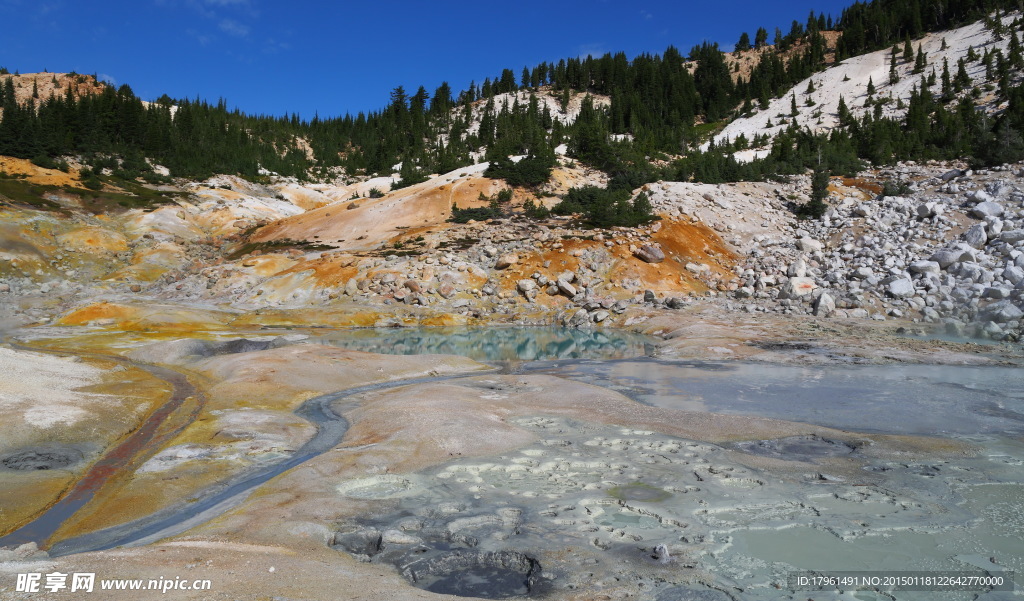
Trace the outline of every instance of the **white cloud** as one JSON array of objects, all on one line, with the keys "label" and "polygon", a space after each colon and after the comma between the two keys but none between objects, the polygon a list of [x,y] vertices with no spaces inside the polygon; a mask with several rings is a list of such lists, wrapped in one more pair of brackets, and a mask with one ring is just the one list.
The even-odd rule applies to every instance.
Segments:
[{"label": "white cloud", "polygon": [[187,35],[193,38],[198,42],[200,46],[207,46],[213,39],[213,37],[208,35],[199,33],[196,29],[189,29],[185,31]]},{"label": "white cloud", "polygon": [[250,30],[248,26],[231,19],[224,19],[219,24],[219,28],[230,35],[237,37],[245,37],[249,34]]},{"label": "white cloud", "polygon": [[277,54],[289,50],[291,47],[288,42],[280,41],[273,38],[269,38],[266,43],[263,50],[264,54]]},{"label": "white cloud", "polygon": [[591,57],[598,58],[609,52],[608,51],[603,43],[592,43],[590,44],[585,44],[578,47],[578,54],[579,58],[584,58]]}]

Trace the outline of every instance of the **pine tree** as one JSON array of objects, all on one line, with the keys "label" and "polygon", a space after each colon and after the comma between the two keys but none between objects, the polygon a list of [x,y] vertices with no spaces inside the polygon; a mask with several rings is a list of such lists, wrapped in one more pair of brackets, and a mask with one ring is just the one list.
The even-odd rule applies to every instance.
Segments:
[{"label": "pine tree", "polygon": [[944,57],[943,64],[943,69],[941,77],[942,86],[941,91],[941,96],[944,102],[948,102],[953,99],[954,96],[952,83],[947,61]]},{"label": "pine tree", "polygon": [[791,96],[791,116],[794,117],[798,116],[799,114],[795,93]]},{"label": "pine tree", "polygon": [[913,49],[909,35],[905,39],[903,50],[903,61],[908,63],[914,59],[914,53]]},{"label": "pine tree", "polygon": [[889,85],[895,85],[899,80],[899,75],[897,69],[897,65],[896,61],[897,55],[894,51],[891,56],[889,75]]},{"label": "pine tree", "polygon": [[965,62],[963,58],[958,60],[958,67],[956,75],[954,77],[954,87],[957,92],[962,92],[971,85],[971,80],[967,72]]},{"label": "pine tree", "polygon": [[735,46],[735,52],[743,52],[749,50],[751,46],[749,34],[747,32],[743,32],[740,37],[739,40]]},{"label": "pine tree", "polygon": [[914,74],[918,74],[922,73],[925,69],[927,65],[927,59],[925,53],[923,52],[922,45],[919,45],[918,48],[915,61],[915,65],[913,71]]},{"label": "pine tree", "polygon": [[852,117],[852,115],[845,101],[844,97],[840,95],[837,108],[837,116],[841,125],[846,126],[848,125]]},{"label": "pine tree", "polygon": [[828,195],[828,187],[830,179],[830,174],[827,168],[817,165],[814,169],[812,176],[810,201],[798,207],[797,212],[798,216],[804,219],[812,218],[817,219],[822,217],[828,211],[828,205],[824,202]]},{"label": "pine tree", "polygon": [[755,48],[759,49],[763,48],[767,46],[768,40],[768,33],[766,29],[762,27],[759,27],[755,35]]},{"label": "pine tree", "polygon": [[873,97],[876,92],[876,89],[873,83],[873,78],[869,76],[869,83],[868,81],[866,92],[869,97]]},{"label": "pine tree", "polygon": [[1024,68],[1024,59],[1022,59],[1022,52],[1021,43],[1016,31],[1011,32],[1010,42],[1008,46],[1009,60],[1012,66],[1017,69]]}]

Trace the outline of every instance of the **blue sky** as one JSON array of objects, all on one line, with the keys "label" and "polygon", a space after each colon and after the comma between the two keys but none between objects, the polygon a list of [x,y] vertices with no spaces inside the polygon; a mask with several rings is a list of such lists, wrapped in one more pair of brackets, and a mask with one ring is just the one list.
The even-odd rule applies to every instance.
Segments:
[{"label": "blue sky", "polygon": [[166,93],[173,97],[225,98],[229,105],[250,113],[281,114],[294,111],[307,118],[375,110],[385,106],[392,88],[401,84],[411,93],[421,84],[431,93],[445,79],[457,91],[509,67],[519,74],[523,67],[567,57],[623,51],[631,57],[644,52],[659,53],[671,43],[684,52],[706,39],[731,49],[743,30],[753,35],[758,26],[788,31],[793,18],[804,23],[811,9],[837,16],[852,0],[753,0],[620,2],[612,0],[521,0],[514,2],[335,1],[207,0],[123,0],[88,2],[80,0],[0,0],[0,21],[5,25],[0,41],[0,66],[25,73],[38,71],[96,73],[117,84],[127,83],[145,100]]}]

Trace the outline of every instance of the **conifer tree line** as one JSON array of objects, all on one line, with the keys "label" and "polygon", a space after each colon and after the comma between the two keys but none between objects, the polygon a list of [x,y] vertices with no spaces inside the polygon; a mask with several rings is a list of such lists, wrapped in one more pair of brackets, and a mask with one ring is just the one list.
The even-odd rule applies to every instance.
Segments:
[{"label": "conifer tree line", "polygon": [[[630,60],[622,53],[566,59],[502,72],[456,94],[446,82],[430,93],[422,85],[412,94],[397,86],[383,110],[334,118],[251,115],[228,109],[226,102],[164,98],[144,104],[128,86],[108,87],[99,95],[76,97],[71,93],[17,103],[11,78],[0,89],[0,154],[29,158],[62,156],[121,157],[124,174],[149,176],[144,157],[168,167],[174,176],[203,177],[219,172],[255,176],[260,168],[299,178],[324,176],[329,168],[342,168],[350,174],[385,174],[401,163],[399,187],[422,181],[428,173],[452,171],[482,156],[493,163],[488,175],[503,178],[513,185],[535,185],[546,180],[555,161],[554,148],[566,142],[570,156],[609,173],[613,188],[631,188],[659,178],[693,178],[706,181],[753,178],[802,170],[807,146],[826,147],[834,169],[861,160],[883,162],[906,158],[973,156],[987,160],[1014,156],[1021,129],[1019,89],[1012,87],[1012,73],[1020,71],[1019,52],[980,57],[1010,108],[998,121],[983,117],[963,95],[964,64],[942,66],[941,87],[924,75],[904,121],[881,118],[880,108],[862,120],[843,118],[843,128],[826,139],[793,129],[779,137],[768,160],[745,166],[737,165],[729,153],[749,140],[701,153],[696,148],[706,125],[749,113],[790,92],[795,84],[826,66],[827,50],[822,32],[833,28],[844,32],[836,49],[836,59],[896,45],[891,59],[916,53],[910,40],[927,32],[949,28],[1001,11],[1018,8],[1020,0],[876,0],[851,4],[838,19],[812,12],[805,21],[793,21],[789,31],[742,33],[734,50],[762,49],[764,54],[748,76],[736,77],[717,44],[703,43],[685,55],[672,46],[660,54],[642,54]],[[538,95],[551,94],[565,107],[578,92],[610,97],[610,105],[600,109],[588,97],[573,125],[561,123]],[[650,157],[682,157],[658,168]],[[499,94],[520,92],[512,102],[495,102]],[[629,134],[627,141],[613,141],[612,134]],[[524,155],[528,158],[513,164],[509,155]],[[300,138],[311,148],[311,156],[301,149]]]}]

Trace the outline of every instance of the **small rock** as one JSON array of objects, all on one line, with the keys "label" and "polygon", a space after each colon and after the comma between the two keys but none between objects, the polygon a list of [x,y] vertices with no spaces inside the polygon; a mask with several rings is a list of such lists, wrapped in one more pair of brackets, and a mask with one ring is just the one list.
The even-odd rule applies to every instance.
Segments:
[{"label": "small rock", "polygon": [[1003,214],[1003,207],[997,203],[989,201],[982,202],[972,208],[970,212],[972,216],[982,219],[988,216],[992,216],[997,217]]},{"label": "small rock", "polygon": [[1011,283],[1017,285],[1024,281],[1024,269],[1011,265],[1006,268],[1002,273],[1002,277]]},{"label": "small rock", "polygon": [[682,309],[688,306],[687,302],[683,298],[677,297],[672,297],[667,300],[665,304],[667,308],[674,309]]},{"label": "small rock", "polygon": [[959,169],[954,169],[947,172],[940,176],[940,179],[944,182],[948,182],[963,175],[963,171]]},{"label": "small rock", "polygon": [[910,272],[919,274],[932,273],[937,274],[941,271],[940,264],[935,261],[916,261],[910,264],[909,269]]},{"label": "small rock", "polygon": [[986,244],[988,239],[985,227],[981,224],[975,224],[968,229],[964,234],[964,241],[973,248],[978,249],[982,248]]},{"label": "small rock", "polygon": [[438,288],[438,292],[443,298],[448,299],[452,297],[457,293],[457,289],[452,284],[448,283],[444,283]]},{"label": "small rock", "polygon": [[590,317],[588,312],[584,309],[579,309],[570,316],[568,316],[563,320],[564,325],[571,327],[578,327],[590,322]]},{"label": "small rock", "polygon": [[999,235],[999,239],[1010,244],[1015,244],[1024,240],[1024,229],[1015,229],[1017,230],[1004,231]]},{"label": "small rock", "polygon": [[872,269],[868,267],[859,267],[852,272],[852,277],[858,279],[867,279],[873,277],[874,273]]},{"label": "small rock", "polygon": [[606,320],[610,315],[609,311],[601,310],[593,314],[592,318],[595,323],[600,323]]},{"label": "small rock", "polygon": [[665,254],[660,248],[650,245],[644,245],[635,251],[634,255],[641,260],[647,263],[662,263],[665,259]]},{"label": "small rock", "polygon": [[790,277],[807,277],[807,263],[803,258],[799,258],[790,265],[787,271],[787,275]]},{"label": "small rock", "polygon": [[525,294],[529,292],[537,290],[537,282],[532,279],[524,279],[517,282],[517,287],[520,292]]},{"label": "small rock", "polygon": [[905,298],[914,296],[916,292],[913,281],[908,278],[900,278],[889,283],[887,287],[888,293],[892,296],[898,298]]},{"label": "small rock", "polygon": [[823,292],[815,302],[813,310],[813,315],[820,317],[828,317],[834,313],[836,309],[836,305],[834,299],[827,293]]},{"label": "small rock", "polygon": [[919,204],[916,210],[916,214],[919,219],[924,219],[932,217],[936,214],[935,207],[936,207],[935,203],[931,202]]},{"label": "small rock", "polygon": [[804,297],[812,293],[817,286],[812,278],[802,277],[793,277],[783,287],[779,294],[779,299],[795,299]]},{"label": "small rock", "polygon": [[559,279],[556,284],[559,291],[563,294],[571,298],[576,296],[577,292],[576,288],[571,284],[564,280]]},{"label": "small rock", "polygon": [[804,252],[815,252],[820,251],[824,248],[821,242],[812,238],[804,236],[797,241],[797,247]]},{"label": "small rock", "polygon": [[929,260],[938,263],[941,269],[945,269],[954,264],[962,261],[966,259],[964,251],[955,249],[942,249],[932,254]]},{"label": "small rock", "polygon": [[518,256],[511,254],[506,254],[499,257],[495,264],[495,269],[501,270],[505,269],[518,262]]},{"label": "small rock", "polygon": [[421,538],[406,533],[396,529],[390,529],[383,532],[382,537],[383,544],[404,545],[416,545],[424,542]]},{"label": "small rock", "polygon": [[982,320],[1000,323],[1006,323],[1012,321],[1017,321],[1024,317],[1024,312],[1009,301],[1003,301],[990,306],[988,310],[981,314]]}]

